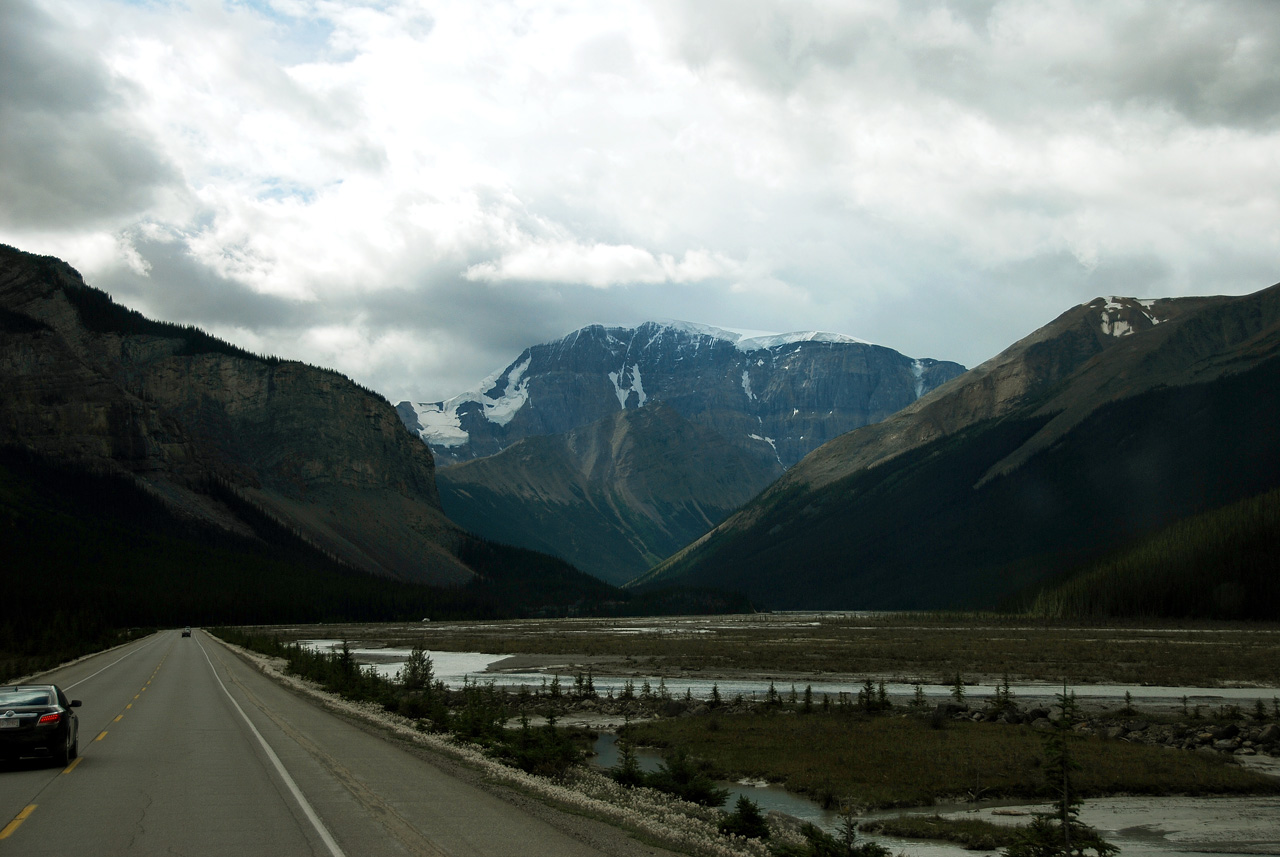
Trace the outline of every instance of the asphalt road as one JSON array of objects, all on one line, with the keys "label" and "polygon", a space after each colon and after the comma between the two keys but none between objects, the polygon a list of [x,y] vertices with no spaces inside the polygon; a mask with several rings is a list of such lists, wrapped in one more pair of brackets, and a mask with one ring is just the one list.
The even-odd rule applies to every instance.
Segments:
[{"label": "asphalt road", "polygon": [[52,672],[46,676],[80,701],[80,757],[65,769],[27,760],[0,770],[0,854],[165,855],[322,855],[326,857],[377,855],[461,855],[587,857],[610,853],[653,853],[633,841],[584,833],[545,810],[528,811],[498,794],[458,778],[398,744],[369,733],[277,685],[199,629],[183,639],[177,630],[164,632]]}]

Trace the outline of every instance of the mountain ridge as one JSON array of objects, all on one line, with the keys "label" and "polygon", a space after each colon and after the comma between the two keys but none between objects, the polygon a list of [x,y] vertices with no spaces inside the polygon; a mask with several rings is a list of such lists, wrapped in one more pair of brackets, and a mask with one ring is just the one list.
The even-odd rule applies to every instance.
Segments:
[{"label": "mountain ridge", "polygon": [[[991,606],[1003,573],[1025,586],[1083,544],[1100,551],[1134,519],[1153,527],[1158,508],[1191,514],[1202,496],[1229,503],[1243,490],[1266,490],[1275,449],[1264,411],[1257,410],[1277,381],[1268,374],[1280,347],[1280,289],[1279,285],[1248,296],[1149,300],[1100,298],[1071,309],[1001,353],[881,423],[850,432],[816,450],[740,511],[634,583],[677,580],[734,587],[734,576],[752,581],[743,591],[770,604],[768,574],[758,566],[767,561],[792,565],[791,578],[806,577],[815,590],[839,588],[851,603],[822,602],[825,607],[874,607],[893,599],[883,591],[864,604],[851,583],[892,567],[899,585],[919,592],[916,603],[894,602],[897,607],[950,606],[935,597],[944,590],[962,601],[965,585],[934,576],[912,584],[920,567],[937,576],[950,573],[921,546],[928,545],[972,578]],[[828,573],[805,561],[784,558],[771,546],[802,512],[816,521],[805,530],[835,572]],[[1237,443],[1208,407],[1219,407],[1262,435]],[[1071,543],[1072,527],[1036,515],[1049,508],[1071,521],[1103,530]],[[1078,505],[1084,500],[1109,508],[1132,507],[1109,526]],[[1200,461],[1215,461],[1222,476],[1186,462],[1191,449],[1203,449]],[[1236,449],[1256,457],[1260,483],[1236,457]],[[1043,531],[1043,538],[1005,532],[1011,521]],[[857,512],[882,528],[873,540],[860,521],[842,518]],[[923,519],[945,524],[946,537],[919,527]],[[1200,447],[1188,447],[1178,432],[1198,432]],[[854,553],[843,559],[821,544],[841,544]],[[866,491],[886,498],[882,509],[869,508]],[[999,543],[1015,535],[1025,552],[1010,551]],[[981,543],[965,526],[989,531],[992,539]],[[1261,378],[1258,391],[1242,388],[1240,378]],[[1118,484],[1105,486],[1109,471],[1096,462],[1109,461]],[[1152,424],[1153,414],[1163,414],[1173,427]],[[907,555],[915,556],[917,569],[897,564]],[[932,497],[945,484],[951,484],[945,501]],[[794,592],[779,600],[799,607]],[[1170,457],[1168,449],[1185,449],[1182,458]],[[1146,447],[1124,438],[1146,438]]]},{"label": "mountain ridge", "polygon": [[914,360],[889,349],[842,335],[811,332],[780,335],[738,332],[684,322],[646,322],[634,328],[584,327],[552,342],[528,347],[506,368],[487,377],[476,389],[436,403],[399,402],[397,410],[405,424],[430,445],[441,467],[493,454],[524,437],[563,433],[652,400],[662,400],[687,419],[713,429],[742,448],[770,451],[785,469],[826,440],[855,427],[882,419],[965,369],[958,364],[927,358]]}]

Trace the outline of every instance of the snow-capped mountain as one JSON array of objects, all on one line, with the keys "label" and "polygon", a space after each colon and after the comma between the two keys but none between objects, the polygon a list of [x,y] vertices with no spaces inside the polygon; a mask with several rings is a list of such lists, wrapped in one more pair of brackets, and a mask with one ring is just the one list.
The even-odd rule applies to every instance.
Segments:
[{"label": "snow-capped mountain", "polygon": [[564,433],[625,410],[661,400],[693,423],[714,429],[732,443],[772,455],[784,469],[835,436],[883,419],[965,370],[959,364],[931,359],[912,359],[893,350],[839,334],[816,332],[777,334],[731,330],[682,322],[647,322],[635,328],[589,326],[558,340],[526,349],[512,364],[481,382],[475,389],[442,402],[400,403],[396,408],[406,425],[428,443],[441,466],[491,455],[526,437]]}]

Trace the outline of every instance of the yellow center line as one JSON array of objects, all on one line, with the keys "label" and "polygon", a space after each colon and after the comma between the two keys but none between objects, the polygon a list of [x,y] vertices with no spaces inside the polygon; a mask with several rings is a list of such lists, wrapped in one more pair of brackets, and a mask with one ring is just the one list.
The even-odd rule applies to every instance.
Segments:
[{"label": "yellow center line", "polygon": [[13,820],[0,831],[0,839],[6,839],[16,830],[37,807],[37,805],[33,804],[23,809]]},{"label": "yellow center line", "polygon": [[64,774],[68,774],[83,760],[83,756],[79,756],[74,760],[61,772]]},{"label": "yellow center line", "polygon": [[126,706],[126,709],[131,709],[132,707],[132,703],[128,703]]},{"label": "yellow center line", "polygon": [[99,734],[94,740],[96,741],[100,741],[104,739],[108,733],[105,730]]},{"label": "yellow center line", "polygon": [[118,722],[123,719],[123,714],[118,714],[120,715],[117,715],[113,722]]}]

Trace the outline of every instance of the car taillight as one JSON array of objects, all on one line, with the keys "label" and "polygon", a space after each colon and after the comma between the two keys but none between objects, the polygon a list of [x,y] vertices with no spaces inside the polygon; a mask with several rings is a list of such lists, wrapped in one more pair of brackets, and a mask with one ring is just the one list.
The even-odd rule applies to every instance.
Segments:
[{"label": "car taillight", "polygon": [[60,713],[52,713],[41,716],[37,725],[43,726],[44,725],[52,725],[58,723],[61,717]]}]

